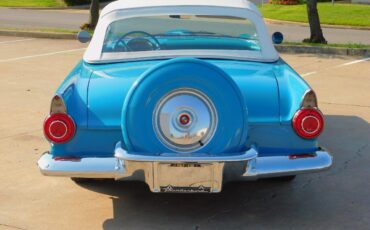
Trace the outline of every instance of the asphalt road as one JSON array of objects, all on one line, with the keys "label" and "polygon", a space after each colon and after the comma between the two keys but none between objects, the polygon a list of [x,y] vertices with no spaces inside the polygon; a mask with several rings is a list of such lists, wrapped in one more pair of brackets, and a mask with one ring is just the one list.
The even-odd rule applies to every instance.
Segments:
[{"label": "asphalt road", "polygon": [[80,186],[65,178],[44,177],[39,173],[36,162],[43,152],[48,149],[48,143],[44,140],[42,132],[42,121],[48,113],[50,100],[59,84],[82,56],[85,47],[75,41],[0,37],[0,186],[0,229],[212,229],[370,229],[370,166],[370,74],[370,60],[361,58],[335,57],[320,55],[282,55],[311,85],[318,94],[320,107],[326,116],[326,128],[319,143],[333,153],[335,161],[333,168],[329,171],[316,174],[300,175],[291,183],[281,183],[264,181],[254,182],[237,182],[226,184],[221,194],[152,194],[145,184],[137,182],[119,182],[99,181]]},{"label": "asphalt road", "polygon": [[[18,9],[0,8],[0,28],[21,28],[25,29],[54,28],[62,29],[79,30],[79,26],[88,20],[88,15],[87,10],[34,10]],[[370,30],[341,29],[323,28],[324,35],[329,42],[330,43],[353,43],[370,44]],[[295,41],[300,42],[305,38],[309,37],[309,27],[305,26],[285,24],[284,25],[274,24],[267,24],[270,33],[277,31],[283,32],[286,41]]]}]

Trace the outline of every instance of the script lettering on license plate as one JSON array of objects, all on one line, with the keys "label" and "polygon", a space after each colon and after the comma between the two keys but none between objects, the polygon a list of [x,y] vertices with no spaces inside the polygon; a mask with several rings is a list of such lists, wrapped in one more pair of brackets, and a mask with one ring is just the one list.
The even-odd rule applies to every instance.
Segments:
[{"label": "script lettering on license plate", "polygon": [[160,186],[161,192],[176,193],[210,193],[211,189],[210,187],[206,187],[201,185],[196,187],[194,186],[190,187],[178,186],[167,185],[167,186]]}]

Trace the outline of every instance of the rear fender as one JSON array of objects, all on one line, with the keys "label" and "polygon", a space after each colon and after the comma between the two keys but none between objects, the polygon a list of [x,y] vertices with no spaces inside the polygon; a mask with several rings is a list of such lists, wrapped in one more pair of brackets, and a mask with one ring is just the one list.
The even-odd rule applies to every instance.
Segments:
[{"label": "rear fender", "polygon": [[67,108],[67,113],[73,118],[75,122],[78,126],[78,128],[87,128],[87,99],[88,97],[87,92],[89,81],[92,71],[86,67],[86,63],[80,62],[71,72],[63,82],[56,92],[56,94],[62,97],[64,101]]},{"label": "rear fender", "polygon": [[306,91],[310,89],[310,87],[304,79],[297,73],[286,63],[281,59],[275,67],[275,71],[274,71],[276,79],[278,84],[279,92],[280,118],[281,125],[291,125],[291,121],[296,111],[300,108],[303,97]]},{"label": "rear fender", "polygon": [[92,71],[87,67],[85,63],[81,61],[76,66],[65,79],[57,90],[56,94],[62,97],[64,101],[67,110],[67,114],[72,117],[76,125],[76,131],[75,135],[72,140],[66,143],[60,144],[51,144],[51,153],[55,156],[80,155],[83,150],[81,139],[85,139],[84,134],[87,129],[87,116],[88,112],[87,103],[87,99],[88,97],[87,92],[89,81]]}]

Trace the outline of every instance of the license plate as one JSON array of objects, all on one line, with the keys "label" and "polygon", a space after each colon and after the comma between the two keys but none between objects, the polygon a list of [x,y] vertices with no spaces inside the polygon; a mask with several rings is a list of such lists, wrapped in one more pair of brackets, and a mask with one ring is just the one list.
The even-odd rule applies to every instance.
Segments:
[{"label": "license plate", "polygon": [[183,193],[208,193],[217,191],[221,189],[220,187],[222,182],[222,172],[220,175],[218,168],[218,163],[160,163],[157,165],[156,176],[156,186],[160,192]]}]

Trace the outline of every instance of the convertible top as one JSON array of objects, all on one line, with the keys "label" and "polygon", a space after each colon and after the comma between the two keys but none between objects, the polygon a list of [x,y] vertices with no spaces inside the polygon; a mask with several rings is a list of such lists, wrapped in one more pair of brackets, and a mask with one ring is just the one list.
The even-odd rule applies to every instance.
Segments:
[{"label": "convertible top", "polygon": [[246,9],[251,11],[259,15],[261,15],[257,8],[254,4],[246,0],[200,0],[202,1],[196,0],[120,0],[111,3],[105,7],[101,13],[101,18],[108,14],[114,11],[119,10],[141,8],[164,7],[169,6],[167,7],[180,6],[213,6],[218,7],[239,8]]},{"label": "convertible top", "polygon": [[[91,42],[84,55],[84,61],[91,63],[107,63],[127,61],[162,59],[180,57],[213,58],[239,60],[246,60],[266,62],[274,62],[278,60],[279,56],[272,43],[271,38],[264,23],[263,18],[257,7],[251,2],[244,0],[149,0],[119,0],[111,3],[104,8],[101,14]],[[114,22],[120,20],[137,17],[168,15],[183,15],[203,15],[235,17],[247,19],[253,23],[257,32],[261,49],[260,51],[239,50],[165,50],[159,50],[140,52],[122,52],[115,54],[102,54],[104,41],[109,25]]]}]

